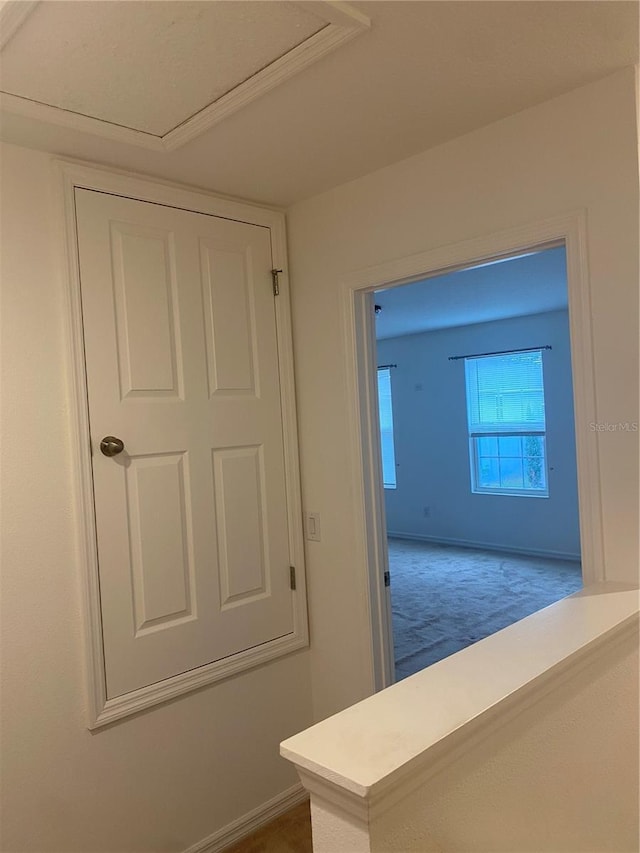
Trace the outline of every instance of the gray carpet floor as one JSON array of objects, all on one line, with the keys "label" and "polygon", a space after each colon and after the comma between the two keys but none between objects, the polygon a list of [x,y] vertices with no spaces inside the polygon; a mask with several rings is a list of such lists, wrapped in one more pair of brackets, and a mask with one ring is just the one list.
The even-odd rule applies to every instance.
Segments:
[{"label": "gray carpet floor", "polygon": [[472,549],[408,540],[389,538],[389,563],[391,574],[391,596],[396,669],[396,679],[400,680],[545,607],[582,588],[581,566],[578,562]]}]

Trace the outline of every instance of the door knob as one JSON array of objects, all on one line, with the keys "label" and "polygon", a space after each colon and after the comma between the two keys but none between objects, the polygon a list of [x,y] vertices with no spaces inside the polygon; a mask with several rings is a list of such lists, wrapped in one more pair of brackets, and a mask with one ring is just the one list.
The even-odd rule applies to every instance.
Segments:
[{"label": "door knob", "polygon": [[103,454],[108,457],[116,456],[124,450],[124,445],[123,441],[116,437],[112,436],[105,436],[100,443],[100,449]]}]

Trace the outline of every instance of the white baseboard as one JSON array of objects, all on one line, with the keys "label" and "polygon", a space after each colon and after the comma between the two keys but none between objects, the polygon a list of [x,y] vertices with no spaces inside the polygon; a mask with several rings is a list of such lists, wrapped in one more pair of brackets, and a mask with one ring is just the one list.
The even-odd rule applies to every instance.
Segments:
[{"label": "white baseboard", "polygon": [[472,548],[530,556],[535,556],[568,560],[579,562],[581,558],[579,554],[542,549],[526,548],[521,548],[514,546],[451,538],[431,536],[427,535],[393,531],[387,530],[387,537],[409,540],[425,541],[436,544],[451,545],[461,547]]},{"label": "white baseboard", "polygon": [[188,848],[184,853],[219,853],[225,849],[304,801],[308,798],[308,793],[301,784],[296,784],[273,798]]}]

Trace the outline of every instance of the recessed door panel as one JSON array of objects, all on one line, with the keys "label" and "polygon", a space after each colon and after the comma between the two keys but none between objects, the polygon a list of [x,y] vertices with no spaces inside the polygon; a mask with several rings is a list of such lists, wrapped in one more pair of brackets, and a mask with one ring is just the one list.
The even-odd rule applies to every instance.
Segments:
[{"label": "recessed door panel", "polygon": [[173,245],[172,233],[129,223],[111,222],[111,230],[114,299],[116,310],[116,317],[119,369],[122,396],[179,396],[179,391],[176,343],[176,317]]},{"label": "recessed door panel", "polygon": [[266,542],[267,534],[263,468],[260,447],[250,447],[213,451],[213,461],[216,498],[221,599],[222,608],[268,593],[267,584],[268,572]]},{"label": "recessed door panel", "polygon": [[133,458],[127,470],[127,496],[134,605],[136,620],[136,636],[148,629],[165,629],[177,620],[195,616],[192,598],[193,578],[193,556],[192,527],[185,453],[144,456]]},{"label": "recessed door panel", "polygon": [[200,245],[209,388],[210,395],[225,393],[255,394],[256,371],[255,367],[256,337],[251,254],[244,246],[231,247],[217,244],[210,240],[202,240]]}]

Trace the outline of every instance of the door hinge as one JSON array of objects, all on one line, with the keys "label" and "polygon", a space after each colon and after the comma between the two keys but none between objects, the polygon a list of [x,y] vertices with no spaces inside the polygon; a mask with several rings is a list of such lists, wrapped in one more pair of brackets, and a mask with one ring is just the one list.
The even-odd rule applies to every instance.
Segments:
[{"label": "door hinge", "polygon": [[279,296],[279,284],[278,275],[284,271],[281,269],[272,269],[271,272],[273,284],[273,290],[274,296]]},{"label": "door hinge", "polygon": [[289,568],[290,574],[290,589],[292,590],[296,590],[296,571],[294,566],[290,566]]},{"label": "door hinge", "polygon": [[386,587],[390,587],[391,582],[391,578],[390,571],[385,571],[384,574],[384,586]]}]

